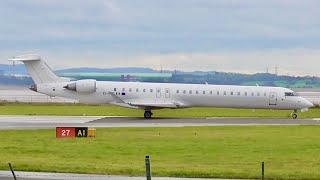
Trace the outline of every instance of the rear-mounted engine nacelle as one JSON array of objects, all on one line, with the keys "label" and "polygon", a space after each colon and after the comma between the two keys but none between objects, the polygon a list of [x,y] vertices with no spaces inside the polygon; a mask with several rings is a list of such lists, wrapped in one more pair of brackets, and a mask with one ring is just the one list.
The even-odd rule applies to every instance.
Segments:
[{"label": "rear-mounted engine nacelle", "polygon": [[96,80],[88,79],[84,80],[80,80],[73,82],[70,83],[63,87],[69,90],[74,91],[81,93],[88,93],[88,94],[96,92]]}]

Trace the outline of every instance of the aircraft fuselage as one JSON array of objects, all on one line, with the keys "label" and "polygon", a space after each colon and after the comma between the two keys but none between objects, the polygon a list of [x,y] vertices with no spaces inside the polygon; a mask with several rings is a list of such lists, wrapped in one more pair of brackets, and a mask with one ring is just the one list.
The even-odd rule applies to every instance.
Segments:
[{"label": "aircraft fuselage", "polygon": [[[72,91],[64,87],[71,82],[47,83],[37,85],[37,91],[50,96],[56,96],[70,98],[79,100],[81,103],[100,104],[117,104],[120,99],[127,104],[138,104],[137,108],[147,108],[142,105],[155,104],[173,105],[164,108],[208,107],[239,108],[270,109],[285,109],[287,110],[294,109],[294,110],[307,108],[313,106],[310,102],[299,96],[296,96],[292,90],[286,88],[276,87],[250,86],[217,85],[197,84],[156,83],[134,82],[120,82],[96,81],[96,88],[95,92],[89,93]],[[154,108],[151,105],[150,109],[156,109],[156,105]],[[157,108],[163,108],[161,106]]]}]

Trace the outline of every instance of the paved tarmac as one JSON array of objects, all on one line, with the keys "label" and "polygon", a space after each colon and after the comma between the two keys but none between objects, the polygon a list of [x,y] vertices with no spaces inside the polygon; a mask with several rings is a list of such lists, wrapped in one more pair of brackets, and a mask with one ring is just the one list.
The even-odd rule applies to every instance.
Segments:
[{"label": "paved tarmac", "polygon": [[[120,176],[100,175],[77,174],[65,173],[51,173],[31,172],[18,172],[20,171],[14,173],[16,174],[18,180],[86,180],[90,179],[97,180],[144,180],[147,178],[145,177],[134,177]],[[152,177],[152,179],[157,180],[212,180],[214,179],[210,179],[190,178],[179,178],[159,177]],[[12,180],[13,178],[12,174],[8,171],[0,171],[0,180]]]},{"label": "paved tarmac", "polygon": [[58,126],[73,126],[77,127],[81,126],[90,127],[174,127],[197,126],[237,126],[260,125],[320,125],[320,119],[300,119],[296,120],[290,119],[270,119],[248,118],[220,118],[216,117],[210,118],[158,118],[147,120],[143,118],[121,117],[112,117],[90,116],[8,116],[2,115],[4,116],[0,116],[0,129],[31,129],[54,128]]}]

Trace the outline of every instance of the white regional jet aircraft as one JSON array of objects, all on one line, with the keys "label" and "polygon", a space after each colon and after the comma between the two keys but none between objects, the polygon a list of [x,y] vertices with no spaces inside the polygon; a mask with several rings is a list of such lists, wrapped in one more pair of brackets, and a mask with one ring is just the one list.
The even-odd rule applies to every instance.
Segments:
[{"label": "white regional jet aircraft", "polygon": [[152,117],[151,110],[165,108],[211,107],[232,108],[269,109],[295,110],[292,114],[292,118],[297,118],[297,110],[305,111],[314,105],[291,90],[285,88],[277,87],[244,86],[222,85],[194,84],[158,83],[134,82],[120,82],[98,81],[91,79],[72,81],[66,78],[58,77],[41,58],[39,55],[20,55],[9,60],[16,61],[22,61],[26,67],[35,84],[31,86],[31,90],[51,96],[56,96],[77,99],[81,103],[104,104],[113,104],[130,108],[145,109],[144,117],[148,119]]}]

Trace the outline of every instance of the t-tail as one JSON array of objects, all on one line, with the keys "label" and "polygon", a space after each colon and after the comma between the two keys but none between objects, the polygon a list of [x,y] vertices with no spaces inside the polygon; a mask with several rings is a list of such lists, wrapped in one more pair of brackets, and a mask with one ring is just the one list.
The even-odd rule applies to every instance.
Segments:
[{"label": "t-tail", "polygon": [[[68,79],[57,76],[47,64],[42,59],[39,55],[29,54],[28,55],[24,55],[16,56],[8,60],[11,61],[21,61],[24,63],[29,74],[33,80],[35,84],[52,83],[69,81]],[[32,90],[36,90],[36,86],[34,84],[31,88]]]}]

